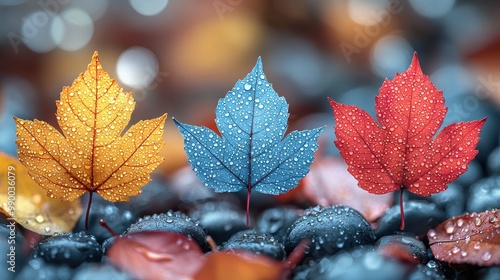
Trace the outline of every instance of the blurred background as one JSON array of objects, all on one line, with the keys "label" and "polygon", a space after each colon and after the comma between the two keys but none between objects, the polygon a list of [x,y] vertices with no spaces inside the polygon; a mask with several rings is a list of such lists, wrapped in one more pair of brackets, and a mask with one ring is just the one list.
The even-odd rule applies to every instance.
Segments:
[{"label": "blurred background", "polygon": [[374,115],[374,99],[385,77],[391,79],[409,66],[413,52],[417,52],[424,71],[444,94],[449,111],[445,123],[477,119],[489,116],[481,136],[476,168],[486,169],[488,158],[499,142],[500,72],[500,1],[424,0],[344,0],[334,1],[302,0],[213,0],[208,1],[170,0],[87,0],[0,0],[0,150],[12,154],[16,152],[13,116],[30,119],[42,119],[57,127],[55,103],[63,86],[69,85],[87,66],[94,51],[98,51],[103,68],[127,91],[132,91],[137,103],[131,123],[159,116],[165,112],[169,114],[165,136],[167,143],[163,152],[167,158],[161,169],[168,174],[186,164],[181,137],[171,120],[172,116],[183,122],[215,128],[214,120],[217,101],[251,70],[259,56],[263,58],[264,70],[279,95],[285,96],[290,106],[290,129],[303,129],[327,125],[322,142],[325,151],[335,154],[332,112],[326,97],[331,97],[340,102],[356,105]]}]

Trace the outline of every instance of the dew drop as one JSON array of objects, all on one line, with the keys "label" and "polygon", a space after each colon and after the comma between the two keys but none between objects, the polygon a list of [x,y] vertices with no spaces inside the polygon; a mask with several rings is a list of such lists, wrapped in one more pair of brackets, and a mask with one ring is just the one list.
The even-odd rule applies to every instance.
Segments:
[{"label": "dew drop", "polygon": [[454,232],[455,228],[456,227],[452,224],[454,223],[449,222],[451,223],[448,223],[445,227],[445,232],[448,234],[452,234]]},{"label": "dew drop", "polygon": [[63,255],[65,259],[69,259],[71,256],[69,250],[65,250],[63,254]]},{"label": "dew drop", "polygon": [[41,214],[37,214],[35,217],[35,221],[38,223],[43,223],[45,220],[44,216]]},{"label": "dew drop", "polygon": [[146,258],[151,261],[159,262],[166,261],[170,261],[174,258],[171,254],[153,251],[153,250],[143,247],[142,245],[133,243],[132,246],[136,250],[142,255]]},{"label": "dew drop", "polygon": [[485,251],[481,257],[482,260],[485,261],[489,261],[491,259],[492,255],[490,252],[486,251],[486,253]]},{"label": "dew drop", "polygon": [[36,204],[39,204],[41,202],[42,198],[43,197],[39,194],[36,194],[32,196],[31,201]]},{"label": "dew drop", "polygon": [[249,90],[253,87],[248,83],[247,82],[244,86],[245,91],[246,90]]},{"label": "dew drop", "polygon": [[338,240],[337,238],[336,244],[337,248],[343,248],[344,246],[344,240],[340,238]]}]

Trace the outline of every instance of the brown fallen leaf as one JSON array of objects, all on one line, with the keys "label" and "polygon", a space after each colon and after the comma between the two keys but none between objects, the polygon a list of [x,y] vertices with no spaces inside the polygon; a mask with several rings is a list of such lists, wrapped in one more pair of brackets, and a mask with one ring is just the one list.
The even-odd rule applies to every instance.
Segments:
[{"label": "brown fallen leaf", "polygon": [[500,210],[492,210],[479,213],[466,214],[448,219],[427,233],[431,249],[434,255],[438,260],[451,263],[464,264],[471,264],[485,266],[500,265]]},{"label": "brown fallen leaf", "polygon": [[119,238],[115,242],[107,252],[108,259],[115,265],[133,275],[139,279],[169,279],[188,280],[192,279],[195,273],[204,263],[203,253],[197,243],[191,239],[177,233],[168,232],[149,231],[151,232],[142,232],[132,233]]},{"label": "brown fallen leaf", "polygon": [[53,235],[54,233],[69,232],[73,229],[82,212],[82,208],[79,200],[75,200],[71,202],[64,202],[60,200],[47,197],[44,190],[37,185],[30,177],[25,167],[15,158],[0,152],[0,205],[2,212],[10,217],[15,219],[22,227],[42,235]]},{"label": "brown fallen leaf", "polygon": [[57,106],[56,117],[62,133],[47,123],[39,120],[30,121],[15,118],[19,158],[37,184],[46,190],[48,197],[71,201],[88,192],[90,195],[85,224],[88,228],[88,218],[93,192],[110,201],[128,201],[128,197],[139,194],[142,186],[151,180],[150,174],[164,159],[158,155],[164,144],[162,137],[166,114],[154,119],[139,122],[124,132],[135,106],[132,94],[123,92],[122,88],[104,71],[95,52],[86,71],[77,78],[70,87],[63,87]]}]

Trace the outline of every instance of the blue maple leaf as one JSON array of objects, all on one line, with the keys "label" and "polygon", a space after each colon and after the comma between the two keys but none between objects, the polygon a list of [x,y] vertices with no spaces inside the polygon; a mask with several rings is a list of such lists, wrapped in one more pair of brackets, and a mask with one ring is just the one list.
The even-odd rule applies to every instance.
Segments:
[{"label": "blue maple leaf", "polygon": [[235,192],[244,188],[248,189],[247,210],[247,226],[250,196],[252,190],[275,195],[287,192],[297,186],[299,181],[308,173],[310,165],[314,159],[314,154],[318,147],[317,140],[324,127],[311,130],[293,131],[283,138],[287,129],[288,111],[288,105],[283,97],[279,97],[267,80],[262,68],[262,63],[260,57],[255,67],[244,79],[238,81],[232,91],[228,92],[225,98],[219,100],[216,110],[216,124],[220,132],[221,136],[206,127],[200,127],[181,123],[173,119],[184,138],[185,150],[188,156],[188,160],[194,170],[205,186],[213,189],[217,192]]}]

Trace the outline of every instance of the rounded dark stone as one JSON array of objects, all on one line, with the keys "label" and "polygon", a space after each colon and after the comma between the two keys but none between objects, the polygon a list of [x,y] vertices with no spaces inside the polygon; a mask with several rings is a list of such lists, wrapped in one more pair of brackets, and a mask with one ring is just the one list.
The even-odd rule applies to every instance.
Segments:
[{"label": "rounded dark stone", "polygon": [[285,248],[288,254],[304,239],[308,239],[311,243],[306,250],[306,258],[319,259],[327,255],[332,255],[342,250],[347,250],[360,245],[374,244],[375,240],[375,236],[368,221],[357,211],[349,207],[338,205],[323,208],[319,206],[311,208],[305,210],[305,214],[293,223],[287,235],[285,242]]}]

